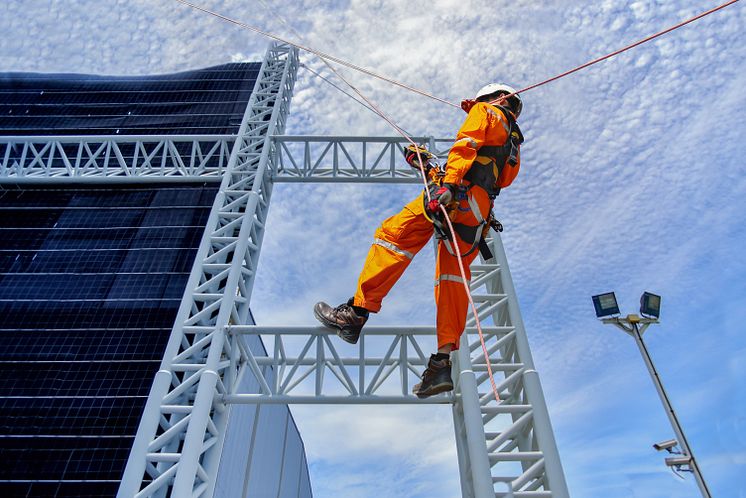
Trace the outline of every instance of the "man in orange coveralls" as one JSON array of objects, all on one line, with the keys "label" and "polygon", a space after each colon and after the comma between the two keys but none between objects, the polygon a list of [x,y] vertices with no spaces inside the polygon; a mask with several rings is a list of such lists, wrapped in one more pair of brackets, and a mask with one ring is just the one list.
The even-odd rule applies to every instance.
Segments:
[{"label": "man in orange coveralls", "polygon": [[[476,256],[476,248],[489,227],[493,202],[500,189],[509,186],[517,174],[520,166],[520,147],[523,137],[515,121],[522,109],[522,100],[512,87],[498,83],[492,83],[480,89],[473,101],[466,101],[461,105],[468,114],[449,153],[444,175],[439,178],[430,171],[429,201],[424,192],[404,207],[401,212],[385,220],[377,230],[358,282],[356,294],[346,302],[334,308],[323,302],[317,303],[314,308],[315,317],[325,325],[334,329],[344,341],[356,344],[370,312],[379,312],[383,299],[403,273],[415,255],[431,238],[434,232],[433,218],[441,228],[446,223],[438,223],[441,205],[447,206],[463,261],[467,279],[471,279],[469,266]],[[452,390],[450,352],[459,348],[459,339],[464,329],[468,308],[468,299],[456,256],[449,240],[441,240],[438,245],[435,280],[436,320],[438,352],[431,356],[421,382],[414,387],[413,393],[421,398]],[[415,152],[407,154],[407,162],[418,169],[420,160]]]}]

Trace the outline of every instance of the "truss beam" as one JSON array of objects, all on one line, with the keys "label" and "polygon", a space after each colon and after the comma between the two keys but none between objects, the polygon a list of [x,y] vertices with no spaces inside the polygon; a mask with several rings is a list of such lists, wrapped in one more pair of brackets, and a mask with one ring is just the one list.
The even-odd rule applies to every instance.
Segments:
[{"label": "truss beam", "polygon": [[[175,135],[115,136],[26,136],[0,137],[0,184],[53,183],[62,181],[85,183],[210,181],[220,181],[229,161],[236,139],[235,135]],[[283,183],[306,182],[404,183],[421,183],[419,173],[404,162],[402,152],[408,142],[399,137],[307,136],[273,135],[272,140],[278,166],[271,171],[272,181]],[[414,137],[415,142],[428,144],[429,148],[444,162],[452,140],[432,137]]]},{"label": "truss beam", "polygon": [[40,184],[64,181],[95,183],[111,183],[117,181],[169,181],[219,180],[228,163],[235,140],[234,135],[150,135],[146,136],[26,136],[0,137],[0,183],[31,183]]},{"label": "truss beam", "polygon": [[[368,183],[421,183],[420,173],[408,165],[403,158],[403,149],[408,143],[405,139],[398,137],[353,137],[338,136],[332,137],[310,136],[274,136],[274,140],[277,145],[279,166],[274,175],[274,182],[345,182]],[[452,143],[452,139],[436,139],[432,137],[413,137],[414,142],[427,144],[430,150],[443,161]]]},{"label": "truss beam", "polygon": [[235,389],[249,350],[241,341],[226,341],[225,327],[233,323],[245,323],[249,314],[249,305],[272,189],[272,171],[276,168],[274,146],[270,136],[283,132],[298,65],[297,50],[284,45],[272,44],[264,59],[208,221],[164,357],[150,393],[117,497],[212,497],[227,421],[226,407],[218,398]]},{"label": "truss beam", "polygon": [[[368,327],[356,346],[351,347],[339,340],[334,333],[323,327],[281,327],[227,326],[228,336],[237,338],[245,334],[263,336],[274,343],[272,356],[252,358],[250,366],[251,374],[263,388],[261,393],[227,395],[222,398],[228,403],[349,404],[400,404],[423,403],[410,392],[430,358],[422,351],[429,351],[435,342],[435,327]],[[425,403],[453,403],[453,395],[442,395],[426,399]],[[511,331],[506,327],[486,328],[488,334],[505,335]],[[517,366],[504,364],[495,367],[500,370],[513,370]],[[419,344],[422,337],[426,338],[427,344]]]}]

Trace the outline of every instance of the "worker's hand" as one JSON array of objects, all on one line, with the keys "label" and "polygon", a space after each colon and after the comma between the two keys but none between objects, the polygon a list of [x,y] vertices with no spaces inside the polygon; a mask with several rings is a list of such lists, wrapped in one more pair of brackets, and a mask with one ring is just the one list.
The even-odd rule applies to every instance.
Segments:
[{"label": "worker's hand", "polygon": [[[416,169],[420,169],[420,161],[416,152],[408,151],[405,157],[406,162],[412,167]],[[424,154],[419,154],[422,161],[422,166],[427,170],[429,166],[428,159]]]},{"label": "worker's hand", "polygon": [[420,160],[422,165],[426,171],[431,167],[430,162],[433,156],[424,146],[418,146],[414,144],[407,146],[404,152],[406,162],[412,167],[416,169],[420,169]]},{"label": "worker's hand", "polygon": [[427,210],[431,213],[435,213],[439,211],[439,206],[449,204],[453,198],[453,193],[456,189],[456,185],[445,183],[444,184],[431,193],[430,200],[427,204]]}]

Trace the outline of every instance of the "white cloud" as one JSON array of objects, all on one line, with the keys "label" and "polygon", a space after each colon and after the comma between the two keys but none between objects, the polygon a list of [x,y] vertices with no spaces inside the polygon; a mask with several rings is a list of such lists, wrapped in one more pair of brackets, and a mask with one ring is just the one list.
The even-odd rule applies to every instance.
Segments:
[{"label": "white cloud", "polygon": [[318,477],[314,485],[314,495],[372,497],[376,496],[407,497],[432,495],[455,496],[459,489],[455,447],[449,406],[424,406],[410,407],[373,405],[336,407],[298,406],[293,411],[308,450],[312,474]]},{"label": "white cloud", "polygon": [[[746,493],[735,472],[715,471],[724,448],[704,436],[713,425],[742,442],[744,397],[714,396],[718,382],[738,393],[744,342],[741,314],[746,268],[743,257],[746,180],[746,93],[745,10],[738,4],[637,49],[525,94],[523,168],[515,184],[497,199],[497,213],[507,228],[503,236],[537,364],[543,378],[573,496],[694,496],[694,487],[670,482],[656,455],[638,464],[638,453],[656,434],[637,436],[610,407],[628,406],[643,426],[665,431],[665,422],[629,338],[603,328],[591,316],[590,294],[613,288],[629,311],[642,290],[659,291],[664,297],[664,324],[649,336],[662,365],[676,365],[693,382],[690,390],[670,381],[718,496],[738,496]],[[420,1],[398,3],[374,1],[324,2],[310,1],[272,3],[311,45],[456,103],[489,81],[506,80],[517,86],[528,85],[592,59],[713,6],[712,2],[519,1],[486,9],[484,2]],[[259,58],[268,40],[168,1],[54,2],[31,0],[0,3],[0,66],[1,70],[95,72],[109,74],[159,73],[212,65],[238,58]],[[276,189],[251,308],[261,323],[312,324],[311,306],[318,299],[340,302],[351,295],[375,226],[416,193],[417,187],[333,185],[279,185]],[[398,463],[421,482],[432,465],[455,476],[456,469],[441,446],[423,443],[436,456],[428,465],[408,456],[437,424],[405,412],[363,409],[341,434],[353,438],[358,426],[382,439],[400,423],[409,436],[389,447],[367,434],[345,454],[342,442],[332,455],[323,439],[346,412],[330,411],[314,429],[312,411],[295,410],[317,475],[316,496],[371,496],[391,496],[413,483],[404,476],[385,482]],[[305,70],[299,72],[288,133],[393,135],[387,124]],[[451,136],[464,118],[462,112],[342,68],[341,72],[411,133]],[[387,301],[376,323],[432,323],[432,254],[424,249]],[[210,0],[205,6],[286,36],[288,31],[269,13],[254,3]],[[634,389],[621,401],[613,399],[633,376],[650,405],[636,403]],[[360,461],[359,474],[341,474],[336,462],[353,453]],[[427,496],[454,496],[453,476],[448,474],[445,490],[429,487]],[[366,472],[365,463],[385,455],[388,461],[374,475]],[[301,59],[315,70],[330,74],[314,57],[304,54]],[[610,423],[621,435],[587,431]],[[598,457],[614,453],[614,467]]]}]

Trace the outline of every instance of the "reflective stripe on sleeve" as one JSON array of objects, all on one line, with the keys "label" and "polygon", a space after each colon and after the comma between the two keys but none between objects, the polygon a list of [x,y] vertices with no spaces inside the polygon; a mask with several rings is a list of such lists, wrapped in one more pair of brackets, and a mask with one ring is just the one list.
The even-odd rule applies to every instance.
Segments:
[{"label": "reflective stripe on sleeve", "polygon": [[412,253],[401,249],[389,242],[381,239],[375,238],[374,240],[374,244],[379,245],[392,251],[393,252],[404,256],[411,260],[415,256]]},{"label": "reflective stripe on sleeve", "polygon": [[457,140],[454,144],[454,145],[460,143],[458,142],[462,142],[466,141],[468,146],[471,148],[476,149],[477,145],[476,141],[468,137],[464,137],[464,138]]},{"label": "reflective stripe on sleeve", "polygon": [[498,119],[501,123],[507,134],[510,136],[510,127],[506,124],[504,119],[491,109],[487,108],[487,112],[494,117]]},{"label": "reflective stripe on sleeve", "polygon": [[[464,284],[464,280],[460,277],[462,276],[447,274],[441,274],[436,280],[435,278],[434,286],[438,286],[441,281],[450,281],[459,283]],[[465,283],[470,284],[468,281]]]}]

